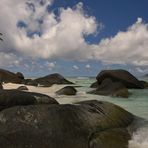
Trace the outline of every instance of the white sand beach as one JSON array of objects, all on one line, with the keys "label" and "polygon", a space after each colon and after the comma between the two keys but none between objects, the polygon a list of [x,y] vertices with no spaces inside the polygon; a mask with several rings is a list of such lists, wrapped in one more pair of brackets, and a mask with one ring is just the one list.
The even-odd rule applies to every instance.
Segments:
[{"label": "white sand beach", "polygon": [[48,95],[49,96],[54,98],[61,104],[71,103],[84,100],[86,100],[90,99],[85,96],[86,93],[84,92],[78,92],[76,96],[70,96],[60,95],[62,96],[56,95],[56,93],[55,92],[60,89],[68,85],[57,85],[55,84],[50,87],[43,87],[37,86],[39,87],[26,85],[20,84],[8,83],[4,83],[6,84],[3,84],[3,88],[6,89],[16,89],[21,86],[25,86],[27,87],[29,92],[34,92]]}]

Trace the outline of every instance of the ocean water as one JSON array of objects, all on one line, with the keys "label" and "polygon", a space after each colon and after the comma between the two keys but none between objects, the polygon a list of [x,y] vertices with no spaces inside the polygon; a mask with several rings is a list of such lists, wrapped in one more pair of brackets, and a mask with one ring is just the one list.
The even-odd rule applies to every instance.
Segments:
[{"label": "ocean water", "polygon": [[[90,88],[90,85],[96,80],[93,78],[83,77],[80,77],[76,78],[69,78],[69,80],[75,83],[78,87],[75,88],[79,91],[78,92],[76,96],[53,96],[61,103],[73,103],[78,101],[87,100],[99,100],[108,101],[118,105],[122,107],[135,115],[145,119],[146,120],[148,120],[148,89],[144,89],[142,90],[138,89],[134,90],[136,89],[128,90],[132,93],[131,94],[129,98],[119,98],[106,96],[94,95],[88,94],[85,92],[92,90],[92,88]],[[129,148],[148,148],[148,125],[139,123],[140,128],[133,134],[132,138],[129,142]],[[147,78],[146,80],[148,80]]]}]

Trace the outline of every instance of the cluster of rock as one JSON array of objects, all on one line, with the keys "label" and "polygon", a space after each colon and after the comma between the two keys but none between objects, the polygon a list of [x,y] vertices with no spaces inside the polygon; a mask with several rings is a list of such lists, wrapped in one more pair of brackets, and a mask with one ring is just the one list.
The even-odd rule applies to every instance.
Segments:
[{"label": "cluster of rock", "polygon": [[146,88],[148,83],[143,81],[140,81],[135,77],[127,71],[125,70],[104,70],[99,73],[96,78],[97,80],[98,81],[94,83],[90,86],[93,88],[97,88],[88,93],[102,95],[109,95],[114,96],[127,98],[129,95],[128,89],[133,89],[131,88],[138,89],[142,89]]},{"label": "cluster of rock", "polygon": [[73,84],[73,83],[67,80],[61,75],[57,73],[53,73],[55,74],[52,74],[42,77],[32,80],[33,79],[27,79],[22,82],[26,85],[38,86],[49,87],[53,85],[54,84]]},{"label": "cluster of rock", "polygon": [[[6,83],[11,83],[22,84],[36,86],[42,86],[46,87],[50,86],[54,84],[73,84],[73,83],[67,80],[61,75],[57,73],[52,74],[42,77],[35,79],[25,79],[22,73],[18,72],[16,74],[6,70],[2,69],[0,69],[0,81],[1,85],[3,82]],[[0,87],[1,89],[1,86]]]},{"label": "cluster of rock", "polygon": [[100,101],[95,100],[79,102],[75,104],[60,104],[54,99],[48,96],[42,94],[34,93],[30,93],[17,90],[6,90],[8,91],[1,90],[0,94],[0,146],[3,148],[68,148],[100,148],[98,147],[106,148],[115,147],[126,148],[128,145],[128,141],[131,137],[128,129],[136,119],[132,114],[117,106],[111,103]]},{"label": "cluster of rock", "polygon": [[[137,117],[136,117],[127,111],[118,106],[108,102],[92,100],[88,101],[77,102],[76,104],[60,104],[53,98],[49,96],[43,94],[32,92],[26,92],[21,90],[27,90],[27,86],[21,86],[17,89],[13,89],[9,90],[0,89],[0,147],[5,148],[119,148],[128,148],[128,142],[131,138],[132,130],[134,128],[130,128],[135,121]],[[33,85],[51,86],[53,84],[73,84],[64,78],[58,74],[49,75],[44,77],[33,80],[25,80],[23,74],[19,73],[15,74],[7,71],[2,70],[0,73],[1,83],[6,82]],[[119,83],[119,81],[115,81],[114,77],[110,78],[98,75],[97,79],[98,81],[96,84],[98,85],[97,92],[99,88],[102,92],[106,89],[106,95],[113,92],[120,88],[119,91],[123,89],[123,86],[126,89],[125,83]],[[73,86],[67,86],[56,92],[56,94],[61,95],[74,95],[78,92]],[[131,86],[133,80],[130,79],[128,86]],[[135,87],[138,87],[138,83],[136,83]],[[107,87],[110,83],[111,88]],[[141,87],[141,83],[139,86]]]},{"label": "cluster of rock", "polygon": [[[49,87],[53,85],[54,84],[75,84],[67,80],[61,75],[57,73],[52,74],[42,77],[35,79],[25,79],[23,74],[19,72],[16,73],[16,74],[6,70],[2,69],[0,69],[0,78],[1,82],[0,85],[0,89],[3,89],[2,83],[12,83],[28,85],[35,86],[45,87]],[[73,86],[67,86],[63,88],[56,92],[56,94],[61,95],[76,95],[77,91]],[[23,91],[27,91],[29,89],[25,86],[21,86],[16,89]]]}]

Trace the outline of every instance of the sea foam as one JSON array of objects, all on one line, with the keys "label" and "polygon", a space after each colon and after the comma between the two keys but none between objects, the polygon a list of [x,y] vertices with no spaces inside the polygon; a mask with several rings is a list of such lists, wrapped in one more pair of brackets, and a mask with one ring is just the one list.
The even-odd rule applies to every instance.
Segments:
[{"label": "sea foam", "polygon": [[148,127],[145,127],[138,129],[133,135],[132,139],[129,141],[129,148],[148,148]]}]

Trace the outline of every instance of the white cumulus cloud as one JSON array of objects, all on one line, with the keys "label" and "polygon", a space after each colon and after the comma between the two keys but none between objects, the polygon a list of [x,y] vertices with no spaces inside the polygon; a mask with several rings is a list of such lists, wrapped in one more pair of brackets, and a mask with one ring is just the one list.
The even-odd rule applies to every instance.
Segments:
[{"label": "white cumulus cloud", "polygon": [[[119,31],[115,36],[108,38],[103,39],[97,44],[86,43],[85,37],[89,35],[95,35],[98,30],[102,28],[102,24],[98,22],[94,16],[91,16],[85,13],[82,2],[78,3],[75,7],[59,8],[59,15],[55,14],[51,9],[50,13],[47,7],[49,7],[55,2],[51,0],[1,0],[0,19],[0,30],[3,34],[4,43],[0,43],[0,63],[6,65],[10,65],[10,62],[15,65],[19,65],[20,59],[26,57],[32,59],[43,59],[48,60],[57,59],[76,60],[83,61],[92,60],[96,60],[100,61],[104,63],[115,64],[127,64],[139,66],[148,66],[148,23],[143,22],[142,18],[138,18],[136,22],[132,25],[128,27],[126,31]],[[54,67],[54,63],[50,63],[48,67]],[[88,64],[85,68],[90,68]],[[18,55],[20,56],[18,60]]]},{"label": "white cumulus cloud", "polygon": [[85,53],[85,49],[87,49],[87,44],[84,37],[91,34],[96,33],[98,24],[96,21],[95,17],[86,15],[83,10],[83,4],[79,3],[73,8],[68,7],[67,9],[61,8],[59,10],[59,15],[57,16],[52,12],[47,12],[47,6],[50,6],[52,4],[52,0],[44,1],[44,5],[39,3],[41,1],[31,0],[16,0],[12,1],[8,0],[2,0],[1,5],[2,9],[0,9],[0,23],[1,29],[4,35],[4,42],[1,46],[1,50],[10,51],[8,50],[13,50],[13,52],[18,52],[30,57],[37,58],[49,59],[58,57],[62,59],[69,59],[73,58],[76,59],[80,59],[84,56],[87,56],[87,53]]},{"label": "white cumulus cloud", "polygon": [[21,65],[20,64],[22,60],[22,59],[17,57],[15,54],[11,53],[7,54],[3,52],[0,52],[0,67],[4,67],[2,68],[6,67],[9,68],[15,66],[17,67]]},{"label": "white cumulus cloud", "polygon": [[85,67],[88,69],[92,68],[91,67],[88,63]]},{"label": "white cumulus cloud", "polygon": [[114,37],[103,39],[101,41],[98,45],[94,45],[93,49],[94,57],[95,59],[99,59],[104,62],[111,64],[129,64],[142,66],[144,65],[148,65],[148,24],[142,22],[142,18],[138,18],[136,23],[135,23],[131,26],[124,32],[119,31]]},{"label": "white cumulus cloud", "polygon": [[79,70],[79,67],[77,65],[73,65],[73,67],[75,70]]},{"label": "white cumulus cloud", "polygon": [[53,70],[54,67],[55,69],[56,63],[57,62],[47,62],[46,65],[49,70]]}]

